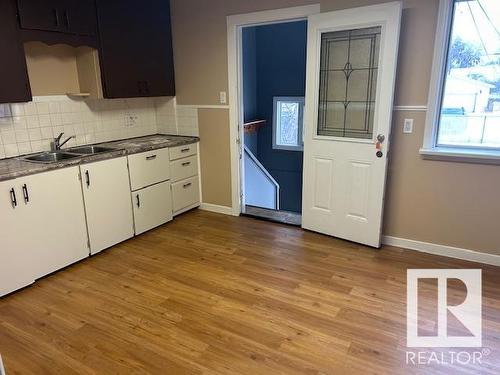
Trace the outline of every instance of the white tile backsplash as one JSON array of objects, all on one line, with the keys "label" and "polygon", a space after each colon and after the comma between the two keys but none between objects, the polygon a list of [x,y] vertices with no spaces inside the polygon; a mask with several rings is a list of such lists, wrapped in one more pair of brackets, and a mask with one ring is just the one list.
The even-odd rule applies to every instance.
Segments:
[{"label": "white tile backsplash", "polygon": [[181,106],[177,106],[176,109],[177,126],[179,135],[186,135],[197,136],[199,135],[198,124],[198,109],[195,107]]},{"label": "white tile backsplash", "polygon": [[76,138],[67,143],[68,147],[72,146],[104,142],[153,134],[198,135],[198,111],[196,107],[183,106],[177,107],[175,98],[168,97],[154,98],[120,99],[109,100],[105,99],[73,100],[65,96],[48,96],[44,97],[34,97],[34,101],[29,103],[1,104],[2,113],[8,115],[0,118],[0,159],[49,150],[52,139],[63,131],[64,137],[74,135]]}]

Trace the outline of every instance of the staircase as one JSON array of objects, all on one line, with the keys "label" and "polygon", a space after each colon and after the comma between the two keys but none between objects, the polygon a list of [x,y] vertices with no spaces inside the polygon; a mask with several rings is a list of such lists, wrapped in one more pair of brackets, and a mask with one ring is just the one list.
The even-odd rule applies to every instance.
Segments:
[{"label": "staircase", "polygon": [[279,210],[279,201],[280,187],[278,183],[258,160],[253,153],[249,150],[247,146],[244,146],[244,153],[245,195],[244,193],[245,200],[244,204],[257,207]]}]

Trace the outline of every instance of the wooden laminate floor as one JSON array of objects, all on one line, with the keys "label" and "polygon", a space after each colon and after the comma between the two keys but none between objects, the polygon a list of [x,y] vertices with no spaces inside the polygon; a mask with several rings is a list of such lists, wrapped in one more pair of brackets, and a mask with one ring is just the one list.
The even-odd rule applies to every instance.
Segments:
[{"label": "wooden laminate floor", "polygon": [[[406,309],[406,269],[411,268],[476,268],[480,265],[393,248],[372,249],[292,227],[243,217],[238,218],[193,210],[179,217],[175,221],[50,276],[30,287],[0,300],[0,349],[8,374],[315,374],[500,374],[500,273],[498,268],[483,266],[483,346],[491,351],[479,366],[409,366],[405,365]],[[432,310],[433,292],[431,282],[423,294],[422,311]],[[458,284],[450,295],[459,301],[464,292]],[[430,319],[424,325],[429,332],[436,328]]]}]

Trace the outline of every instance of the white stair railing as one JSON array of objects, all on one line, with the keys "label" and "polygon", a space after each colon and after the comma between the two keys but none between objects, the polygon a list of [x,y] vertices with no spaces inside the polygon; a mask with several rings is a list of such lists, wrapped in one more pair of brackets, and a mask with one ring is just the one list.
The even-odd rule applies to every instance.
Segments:
[{"label": "white stair railing", "polygon": [[272,209],[279,210],[279,201],[280,187],[278,183],[248,148],[244,145],[244,155],[245,187],[245,204],[253,206]]},{"label": "white stair railing", "polygon": [[3,363],[1,355],[0,356],[0,375],[6,375],[5,369]]}]

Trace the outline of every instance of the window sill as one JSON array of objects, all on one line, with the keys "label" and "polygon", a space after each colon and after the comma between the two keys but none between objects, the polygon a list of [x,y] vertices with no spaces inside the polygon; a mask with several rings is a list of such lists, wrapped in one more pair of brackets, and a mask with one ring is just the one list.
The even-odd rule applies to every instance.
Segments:
[{"label": "window sill", "polygon": [[500,151],[496,150],[478,150],[455,148],[436,147],[434,148],[421,148],[419,152],[424,159],[435,160],[470,163],[489,164],[496,164],[500,165]]}]

